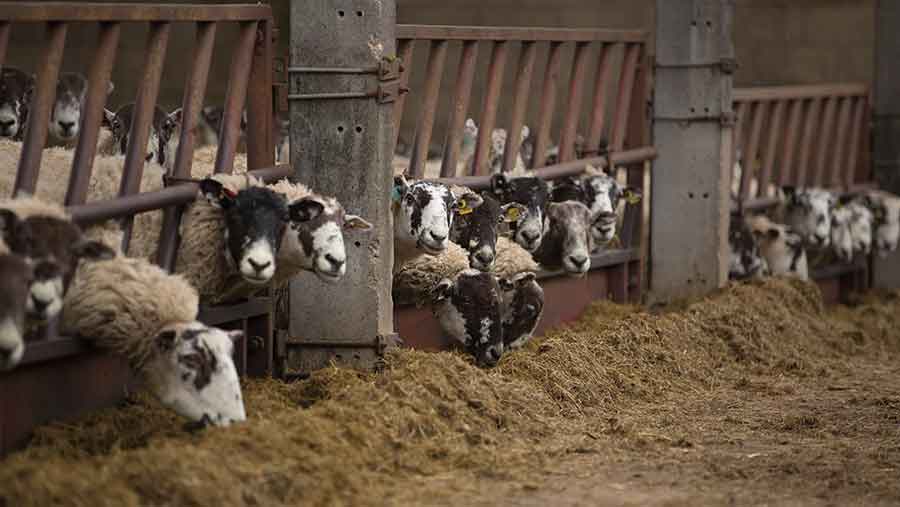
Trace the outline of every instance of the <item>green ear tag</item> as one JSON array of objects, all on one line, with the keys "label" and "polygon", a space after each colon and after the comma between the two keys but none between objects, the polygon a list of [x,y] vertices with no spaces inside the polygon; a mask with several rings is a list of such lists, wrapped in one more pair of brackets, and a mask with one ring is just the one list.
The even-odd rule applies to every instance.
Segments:
[{"label": "green ear tag", "polygon": [[399,187],[395,186],[394,186],[392,190],[391,197],[392,201],[396,202],[400,201],[402,197],[401,194]]},{"label": "green ear tag", "polygon": [[506,212],[506,222],[514,222],[518,220],[520,216],[520,212],[519,208],[515,207],[509,207]]},{"label": "green ear tag", "polygon": [[634,192],[628,191],[625,195],[626,202],[633,205],[638,203],[639,201],[640,203],[641,198],[638,194]]}]

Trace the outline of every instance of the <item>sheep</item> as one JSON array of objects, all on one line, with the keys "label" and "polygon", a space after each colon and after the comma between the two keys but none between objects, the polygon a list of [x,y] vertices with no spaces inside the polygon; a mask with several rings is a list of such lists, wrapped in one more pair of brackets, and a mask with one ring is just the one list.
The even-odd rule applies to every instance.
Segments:
[{"label": "sheep", "polygon": [[780,211],[784,216],[784,223],[789,226],[810,246],[818,248],[826,248],[830,245],[831,233],[831,211],[838,201],[830,191],[818,188],[796,188],[786,185],[783,189],[786,199]]},{"label": "sheep", "polygon": [[[146,160],[155,162],[170,171],[173,166],[177,141],[175,134],[181,123],[181,108],[169,114],[155,106],[150,134],[148,138],[148,152]],[[134,102],[122,106],[115,112],[104,110],[104,117],[101,125],[112,133],[104,140],[98,148],[99,153],[107,155],[123,155],[127,153],[128,138],[134,113]]]},{"label": "sheep", "polygon": [[731,213],[729,227],[729,246],[730,250],[729,279],[734,280],[742,280],[769,274],[769,269],[765,258],[761,255],[758,241],[742,213]]},{"label": "sheep", "polygon": [[568,200],[576,200],[582,202],[590,209],[592,216],[591,232],[596,244],[606,244],[615,237],[617,221],[619,217],[620,204],[624,200],[630,204],[635,204],[640,201],[642,193],[639,189],[621,184],[611,175],[592,166],[588,165],[584,176],[580,178],[574,177],[566,178],[554,185],[551,195],[551,202],[562,202]]},{"label": "sheep", "polygon": [[[11,370],[22,360],[25,348],[24,336],[25,332],[26,306],[30,285],[34,275],[31,263],[24,257],[10,253],[5,245],[0,245],[0,371]],[[4,212],[0,210],[0,217]]]},{"label": "sheep", "polygon": [[583,203],[575,201],[566,201],[561,203],[550,203],[547,209],[547,215],[544,222],[543,239],[540,246],[534,254],[534,259],[542,265],[551,269],[561,267],[569,274],[577,276],[584,275],[590,268],[591,263],[590,252],[594,250],[593,236],[590,232],[591,216],[590,211]]},{"label": "sheep", "polygon": [[868,255],[871,251],[873,214],[863,203],[853,197],[841,199],[839,205],[832,210],[832,220],[831,239],[832,249],[839,260],[850,263],[856,254]]},{"label": "sheep", "polygon": [[[85,103],[88,86],[88,81],[81,73],[60,73],[57,83],[55,101],[52,107],[49,128],[50,134],[56,139],[65,143],[70,143],[78,136],[81,123],[81,113]],[[111,94],[114,89],[113,81],[108,81],[107,94]]]},{"label": "sheep", "polygon": [[16,140],[23,139],[25,127],[28,117],[28,109],[35,84],[35,77],[13,67],[5,66],[0,71],[0,137]]},{"label": "sheep", "polygon": [[504,352],[502,313],[503,303],[499,284],[493,275],[472,269],[461,271],[454,279],[445,278],[435,286],[432,292],[432,310],[446,336],[461,344],[467,352],[474,356],[477,364],[483,367],[495,366]]},{"label": "sheep", "polygon": [[497,197],[501,204],[517,203],[527,207],[524,214],[512,227],[514,240],[529,252],[533,253],[537,251],[541,244],[545,217],[550,195],[550,189],[547,182],[537,177],[530,176],[508,177],[504,174],[494,174],[491,179],[491,191]]},{"label": "sheep", "polygon": [[759,242],[761,255],[765,258],[772,275],[786,275],[795,276],[804,280],[808,280],[808,267],[806,251],[802,237],[792,230],[790,226],[773,222],[767,216],[759,215],[748,219],[748,224]]},{"label": "sheep", "polygon": [[[501,224],[514,223],[525,213],[525,207],[517,203],[509,203],[502,205],[487,192],[480,193],[483,203],[471,213],[461,215],[457,217],[453,224],[450,237],[453,242],[459,244],[469,252],[469,263],[473,268],[483,271],[491,271],[497,256],[498,229]],[[469,189],[458,188],[452,188],[455,195],[464,195]]]},{"label": "sheep", "polygon": [[509,278],[500,278],[498,282],[502,292],[503,309],[502,314],[504,351],[517,349],[523,347],[532,337],[542,315],[544,304],[544,291],[536,281],[534,272],[521,272]]},{"label": "sheep", "polygon": [[32,197],[22,197],[0,201],[0,223],[4,241],[10,251],[29,260],[33,267],[33,276],[30,281],[25,306],[28,321],[37,324],[45,324],[57,316],[62,309],[64,297],[80,260],[96,261],[110,258],[114,253],[109,247],[97,241],[86,239],[79,227],[72,222],[61,207],[42,202]]},{"label": "sheep", "polygon": [[[497,173],[501,172],[504,154],[508,136],[506,129],[500,128],[494,128],[491,133],[491,144],[488,159],[488,163],[492,173]],[[522,156],[521,143],[519,148],[516,152],[516,159],[510,174],[523,174],[527,169]],[[527,139],[530,134],[530,130],[527,125],[523,125],[521,129],[521,140]]]},{"label": "sheep", "polygon": [[394,273],[406,262],[421,255],[436,255],[446,250],[450,242],[449,237],[455,215],[462,215],[470,213],[484,202],[480,196],[472,192],[457,197],[446,185],[428,181],[416,181],[408,182],[403,175],[394,177],[394,184],[391,197],[394,220]]},{"label": "sheep", "polygon": [[127,358],[152,394],[165,406],[194,423],[226,426],[247,419],[237,373],[233,360],[234,341],[242,337],[242,331],[225,331],[196,322],[198,310],[198,294],[181,276],[171,275],[143,259],[120,256],[82,266],[66,298],[62,327],[64,331],[90,340]]},{"label": "sheep", "polygon": [[872,190],[863,195],[860,200],[872,213],[874,221],[875,233],[875,248],[878,255],[883,258],[887,257],[889,253],[895,251],[900,241],[900,197],[884,191]]}]

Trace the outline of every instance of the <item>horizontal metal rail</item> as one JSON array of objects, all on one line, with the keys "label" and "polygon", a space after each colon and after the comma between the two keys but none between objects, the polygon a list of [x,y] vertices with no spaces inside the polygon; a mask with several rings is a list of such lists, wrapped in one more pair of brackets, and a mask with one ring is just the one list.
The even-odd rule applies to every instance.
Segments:
[{"label": "horizontal metal rail", "polygon": [[595,41],[606,42],[643,42],[647,39],[648,33],[642,30],[569,29],[555,28],[507,27],[398,24],[396,30],[397,39],[448,40],[524,41],[591,42]]},{"label": "horizontal metal rail", "polygon": [[836,84],[779,86],[738,88],[734,89],[733,98],[735,102],[806,99],[832,97],[863,96],[869,95],[869,86],[864,83],[834,83]]},{"label": "horizontal metal rail", "polygon": [[144,5],[135,3],[117,4],[82,2],[75,4],[71,2],[0,2],[0,19],[14,23],[59,21],[86,22],[217,22],[254,21],[271,17],[271,6],[258,4],[202,5],[195,4],[183,5]]}]

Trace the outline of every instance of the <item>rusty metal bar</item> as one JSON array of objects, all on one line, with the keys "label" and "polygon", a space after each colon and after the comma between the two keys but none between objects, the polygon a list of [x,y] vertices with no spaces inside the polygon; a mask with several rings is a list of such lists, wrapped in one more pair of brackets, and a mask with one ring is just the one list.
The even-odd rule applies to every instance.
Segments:
[{"label": "rusty metal bar", "polygon": [[843,180],[845,185],[849,186],[854,183],[856,167],[860,157],[860,149],[862,133],[864,128],[866,101],[864,98],[856,98],[855,102],[853,118],[851,139],[847,164],[845,168],[846,173]]},{"label": "rusty metal bar", "polygon": [[599,50],[599,56],[593,96],[593,101],[591,122],[585,148],[585,155],[595,155],[598,151],[600,142],[602,138],[606,114],[607,90],[609,86],[610,79],[611,55],[615,47],[621,46],[621,44],[610,45],[602,44]]},{"label": "rusty metal bar", "polygon": [[758,181],[760,192],[760,197],[764,195],[766,189],[771,181],[775,163],[779,140],[783,131],[783,120],[787,102],[780,100],[772,104],[771,120],[768,126],[768,135],[763,150],[763,161]]},{"label": "rusty metal bar", "polygon": [[[182,104],[182,127],[172,173],[176,178],[190,178],[194,149],[194,131],[196,127],[199,113],[202,109],[212,57],[217,27],[215,22],[199,22],[197,26],[196,40],[190,70],[186,81]],[[179,208],[174,207],[165,209],[156,263],[170,272],[174,270],[178,240],[178,229],[181,213]]]},{"label": "rusty metal bar", "polygon": [[824,112],[821,124],[820,125],[821,129],[817,137],[816,142],[818,146],[812,180],[813,185],[818,186],[822,184],[825,176],[828,152],[832,149],[831,144],[831,136],[834,129],[836,107],[838,98],[830,97],[825,99]]},{"label": "rusty metal bar", "polygon": [[103,23],[100,27],[98,46],[88,76],[88,88],[84,105],[82,109],[80,131],[75,149],[72,169],[64,204],[68,206],[85,202],[92,171],[93,162],[96,152],[98,135],[109,90],[108,86],[116,54],[120,36],[120,23]]},{"label": "rusty metal bar", "polygon": [[866,96],[869,92],[869,85],[862,83],[840,83],[836,84],[814,85],[740,88],[734,89],[733,98],[734,102],[809,99],[835,97],[858,96]]},{"label": "rusty metal bar", "polygon": [[479,125],[479,129],[474,156],[473,173],[477,175],[489,174],[491,170],[487,163],[491,144],[491,134],[494,128],[504,73],[507,51],[508,41],[494,41],[488,72],[488,78],[485,86],[486,90],[482,107]]},{"label": "rusty metal bar", "polygon": [[[441,173],[441,177],[449,177],[456,176],[460,152],[460,146],[469,104],[477,59],[478,47],[478,41],[464,41],[462,49],[457,80],[454,86],[453,99],[444,146]],[[395,122],[396,127],[399,131],[399,123]]]},{"label": "rusty metal bar", "polygon": [[219,134],[220,142],[218,148],[214,173],[230,173],[233,168],[234,158],[240,135],[240,123],[245,104],[258,23],[254,21],[241,23],[240,34],[231,65],[221,130]]},{"label": "rusty metal bar", "polygon": [[257,22],[256,37],[253,50],[251,72],[253,79],[248,83],[247,104],[247,128],[246,132],[248,169],[254,169],[271,166],[275,164],[273,121],[272,73],[273,68],[272,27],[274,22],[271,18]]},{"label": "rusty metal bar", "polygon": [[80,2],[76,6],[69,2],[12,2],[0,3],[0,19],[16,23],[29,22],[43,22],[49,20],[80,22],[186,22],[213,21],[245,21],[263,19],[271,16],[271,8],[267,5],[255,4],[207,5],[162,5],[116,4]]},{"label": "rusty metal bar", "polygon": [[842,98],[838,116],[836,137],[835,142],[835,151],[833,156],[829,175],[827,180],[829,185],[838,185],[842,183],[840,177],[840,172],[844,166],[846,153],[846,144],[850,142],[851,134],[851,113],[853,98],[849,97]]},{"label": "rusty metal bar", "polygon": [[1,69],[5,61],[8,49],[11,30],[11,23],[7,21],[0,21],[0,67]]},{"label": "rusty metal bar", "polygon": [[534,145],[533,158],[531,164],[531,168],[542,167],[546,160],[546,153],[550,143],[550,130],[552,125],[556,99],[562,43],[558,42],[551,42],[549,47],[548,60],[546,65],[541,95],[541,101],[538,119],[536,127],[537,133]]},{"label": "rusty metal bar", "polygon": [[793,99],[790,106],[789,115],[784,138],[784,144],[782,149],[781,166],[781,170],[779,176],[779,185],[786,185],[792,183],[791,175],[796,174],[797,170],[795,164],[795,155],[797,147],[797,142],[803,108],[803,99]]},{"label": "rusty metal bar", "polygon": [[742,178],[740,190],[740,195],[743,200],[749,197],[750,182],[754,172],[755,162],[759,144],[767,103],[763,102],[755,102],[751,108],[752,114],[752,122],[747,143],[743,152]]},{"label": "rusty metal bar", "polygon": [[802,138],[795,182],[796,185],[805,185],[809,182],[807,180],[808,166],[811,159],[810,154],[815,135],[817,130],[819,114],[822,104],[819,98],[809,100],[805,113],[805,124]]},{"label": "rusty metal bar", "polygon": [[643,48],[641,44],[631,44],[626,47],[626,54],[624,58],[622,72],[620,79],[617,99],[616,104],[615,121],[610,145],[613,151],[617,151],[622,150],[624,146],[625,135],[627,131],[629,110],[639,58]]},{"label": "rusty metal bar", "polygon": [[645,42],[648,36],[647,32],[638,30],[559,29],[548,28],[512,27],[424,25],[402,25],[397,25],[396,32],[397,39],[444,40],[473,40],[508,41],[589,42],[595,41],[614,42]]},{"label": "rusty metal bar", "polygon": [[426,161],[439,99],[440,86],[444,71],[448,41],[431,40],[426,71],[426,78],[422,105],[419,115],[411,159],[410,174],[416,178],[422,178],[424,174]]},{"label": "rusty metal bar", "polygon": [[514,101],[507,141],[505,148],[501,172],[508,172],[512,170],[517,159],[523,139],[521,133],[525,121],[530,95],[531,82],[536,56],[536,42],[527,41],[522,43],[515,83]]},{"label": "rusty metal bar", "polygon": [[590,47],[588,43],[580,42],[576,46],[569,85],[568,97],[560,140],[559,153],[559,161],[565,162],[575,158],[575,144],[578,126],[581,113],[582,92],[585,79],[588,52]]},{"label": "rusty metal bar", "polygon": [[[747,112],[749,108],[746,102],[740,102],[735,105],[735,124],[733,132],[733,138],[731,160],[732,168],[737,159],[737,150],[743,148],[744,125],[745,125],[747,118]],[[740,162],[743,166],[744,162],[742,159]],[[729,181],[732,179],[729,176]]]},{"label": "rusty metal bar", "polygon": [[58,22],[47,22],[46,44],[38,66],[39,72],[29,113],[29,120],[25,133],[24,142],[14,185],[14,194],[23,191],[33,194],[37,183],[42,154],[47,138],[49,121],[54,100],[59,71],[62,61],[67,31],[67,24]]},{"label": "rusty metal bar", "polygon": [[[398,40],[397,47],[397,54],[401,61],[401,68],[400,85],[401,89],[408,88],[410,74],[413,62],[413,58],[414,40]],[[393,115],[393,122],[394,130],[393,137],[392,154],[396,147],[400,132],[404,108],[407,94],[401,93],[394,102]]]}]

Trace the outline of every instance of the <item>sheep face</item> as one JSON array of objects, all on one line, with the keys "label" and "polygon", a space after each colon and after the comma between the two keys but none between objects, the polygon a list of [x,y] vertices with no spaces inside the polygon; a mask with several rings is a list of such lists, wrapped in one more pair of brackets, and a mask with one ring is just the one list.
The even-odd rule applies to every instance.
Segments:
[{"label": "sheep face", "polygon": [[29,294],[26,300],[26,313],[29,320],[36,322],[46,322],[57,316],[62,309],[64,295],[71,281],[79,260],[102,260],[114,257],[115,253],[111,248],[99,242],[85,240],[79,227],[68,221],[46,216],[32,216],[20,221],[10,210],[0,210],[0,222],[4,237],[11,251],[29,259],[33,267],[33,275],[29,288]]},{"label": "sheep face", "polygon": [[[173,161],[173,153],[176,142],[173,135],[181,123],[181,108],[167,115],[161,108],[155,107],[151,130],[148,140],[148,151],[144,161],[154,162],[164,167],[169,167]],[[122,105],[116,113],[104,109],[104,116],[102,125],[110,130],[117,150],[116,154],[126,155],[134,112],[134,103]]]},{"label": "sheep face", "polygon": [[[85,101],[88,84],[87,79],[79,73],[62,73],[58,80],[55,101],[51,113],[49,128],[51,135],[63,141],[68,141],[76,138],[79,134],[81,113]],[[114,88],[113,82],[108,82],[107,94],[112,92]]]},{"label": "sheep face", "polygon": [[233,359],[234,341],[242,336],[242,331],[225,331],[207,326],[199,322],[171,326],[161,332],[154,338],[154,352],[145,368],[148,387],[163,404],[180,415],[196,423],[226,426],[246,419],[240,384]]},{"label": "sheep face", "polygon": [[314,272],[322,281],[331,282],[339,280],[346,272],[346,252],[343,234],[344,230],[370,230],[373,226],[361,217],[345,213],[344,209],[335,199],[312,196],[289,203],[290,225],[285,237],[284,245],[279,252],[279,259],[290,256],[292,261],[298,261],[303,268]]},{"label": "sheep face", "polygon": [[502,302],[500,288],[494,276],[468,268],[457,275],[456,280],[444,279],[432,290],[433,303],[432,310],[444,332],[448,337],[457,341],[465,347],[466,351],[474,356],[478,366],[494,366],[503,354],[502,317],[501,312]]},{"label": "sheep face", "polygon": [[279,248],[288,216],[287,204],[284,196],[264,187],[252,186],[237,192],[227,189],[219,182],[211,178],[206,178],[199,183],[201,191],[210,204],[222,210],[225,224],[224,232],[226,248],[225,257],[231,268],[238,272],[246,282],[255,285],[263,285],[269,282],[276,272],[276,253]]},{"label": "sheep face", "polygon": [[629,187],[624,187],[612,177],[604,173],[600,173],[588,177],[583,180],[583,184],[585,196],[585,203],[591,211],[593,219],[591,231],[595,241],[599,243],[605,243],[613,239],[615,232],[617,215],[616,211],[622,199],[626,199],[630,203],[635,203],[642,197],[639,190]]},{"label": "sheep face", "polygon": [[832,224],[831,229],[831,242],[832,248],[838,259],[844,262],[851,262],[853,258],[853,240],[851,230],[852,211],[845,206],[833,209],[831,220]]},{"label": "sheep face", "polygon": [[873,223],[875,230],[874,239],[876,251],[880,257],[885,257],[891,252],[895,251],[900,241],[900,198],[885,195],[867,195],[861,200],[871,212],[873,217]]},{"label": "sheep face", "polygon": [[803,188],[783,187],[787,198],[787,224],[808,243],[814,247],[825,248],[829,246],[831,235],[831,210],[837,203],[835,196],[829,192],[818,188]]},{"label": "sheep face", "polygon": [[34,77],[14,68],[4,66],[0,74],[0,137],[20,139],[24,131],[24,125],[27,119],[27,109],[35,84]]},{"label": "sheep face", "polygon": [[772,275],[783,275],[788,274],[798,276],[803,279],[808,279],[808,270],[806,254],[802,237],[793,231],[789,226],[772,222],[766,216],[755,216],[748,220],[750,227],[759,243],[761,253],[766,260]]},{"label": "sheep face", "polygon": [[490,271],[493,267],[496,256],[496,247],[498,235],[498,227],[504,223],[514,223],[525,213],[525,207],[517,203],[509,203],[501,206],[497,200],[487,194],[482,194],[483,203],[471,213],[459,216],[454,222],[451,232],[451,239],[469,252],[469,262],[472,267],[481,271]]},{"label": "sheep face", "polygon": [[[489,155],[489,163],[493,173],[500,172],[508,138],[507,130],[502,128],[495,128],[491,133],[491,145]],[[528,138],[530,131],[529,126],[523,125],[521,131],[520,141]],[[516,164],[524,168],[524,161],[522,160],[521,145],[520,147]]]},{"label": "sheep face", "polygon": [[561,266],[568,273],[574,275],[584,275],[590,268],[590,253],[593,249],[593,237],[590,232],[591,217],[590,211],[584,204],[574,201],[568,201],[560,203],[552,203],[548,206],[543,233],[544,238],[539,249],[534,256],[539,263],[549,267]]},{"label": "sheep face", "polygon": [[729,279],[740,280],[765,275],[768,270],[767,264],[760,252],[759,243],[742,215],[734,215],[730,217],[729,232],[730,261],[729,266]]},{"label": "sheep face", "polygon": [[853,250],[855,253],[860,252],[865,255],[871,254],[872,240],[872,225],[874,220],[872,212],[860,202],[852,202],[846,205],[851,209],[852,213],[850,225],[850,229],[853,245]]},{"label": "sheep face", "polygon": [[548,183],[538,177],[526,177],[508,178],[503,174],[495,174],[491,180],[491,190],[497,196],[501,203],[517,203],[525,206],[526,210],[524,214],[513,226],[515,242],[533,254],[540,246],[542,241],[544,217],[550,197],[550,191]]},{"label": "sheep face", "polygon": [[0,371],[12,369],[21,359],[24,353],[25,304],[29,296],[29,288],[33,275],[31,264],[24,258],[17,255],[7,254],[0,254]]},{"label": "sheep face", "polygon": [[523,347],[533,335],[542,314],[544,303],[544,292],[535,279],[535,274],[530,272],[523,272],[515,275],[511,278],[503,278],[499,280],[499,285],[502,291],[503,307],[503,326],[504,350],[513,350]]},{"label": "sheep face", "polygon": [[462,215],[470,213],[482,204],[482,198],[478,195],[470,192],[462,196],[455,196],[449,188],[443,184],[425,181],[417,181],[411,184],[402,176],[397,176],[394,181],[392,196],[394,211],[394,239],[402,244],[412,245],[430,255],[436,255],[446,250],[449,240],[449,236],[455,215]]}]

